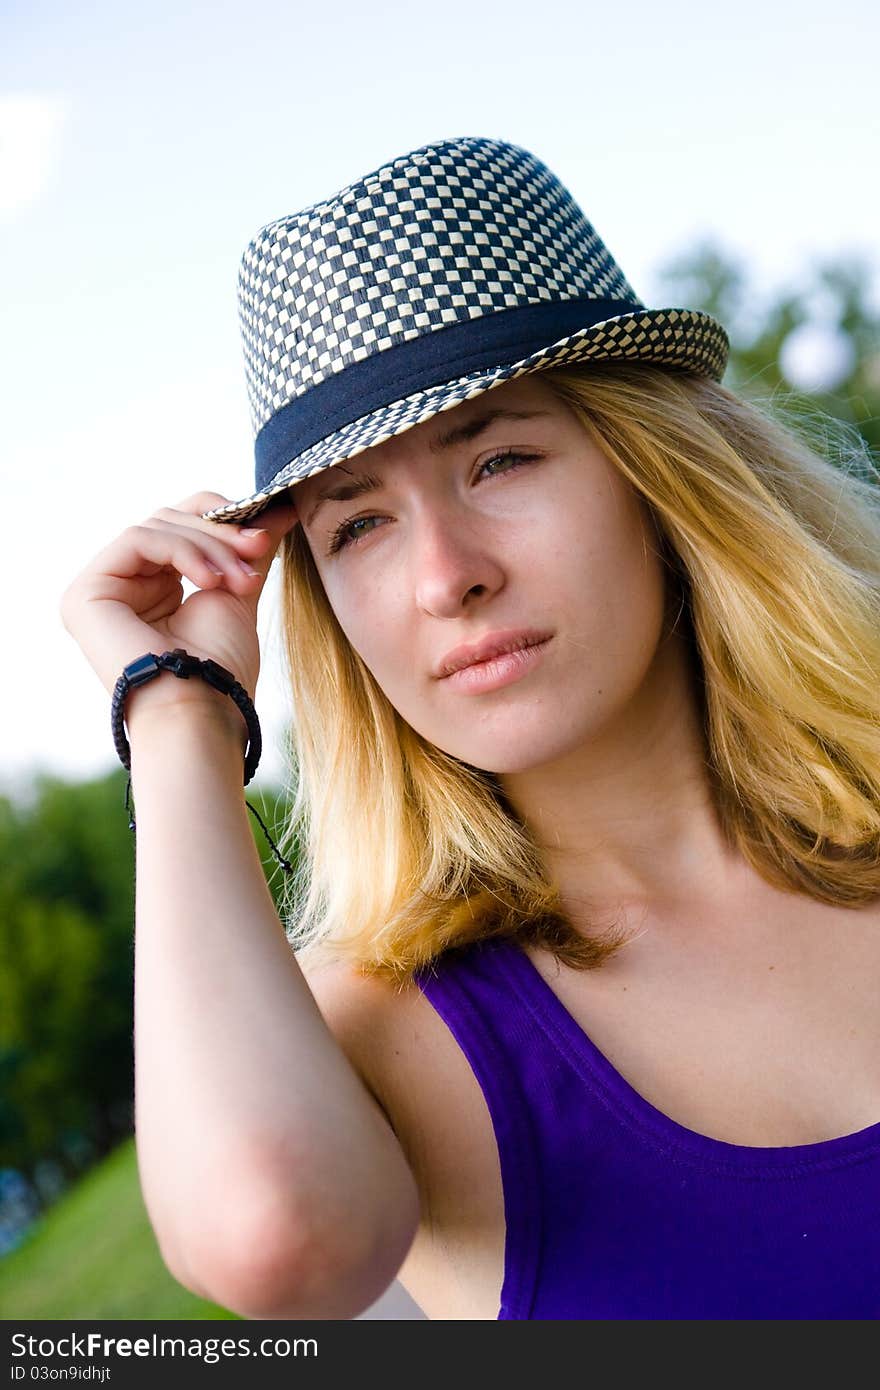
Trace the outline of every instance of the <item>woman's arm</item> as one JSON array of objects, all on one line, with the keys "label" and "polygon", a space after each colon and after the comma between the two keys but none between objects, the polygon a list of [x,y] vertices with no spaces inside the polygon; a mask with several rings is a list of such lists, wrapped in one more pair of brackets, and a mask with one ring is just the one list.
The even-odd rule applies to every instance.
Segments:
[{"label": "woman's arm", "polygon": [[135,1105],[137,1155],[145,1203],[165,1261],[180,1283],[247,1317],[352,1318],[375,1301],[392,1281],[410,1248],[420,1215],[415,1179],[389,1122],[328,1028],[284,934],[267,885],[243,800],[241,715],[224,696],[206,689],[207,700],[172,703],[151,699],[161,682],[134,691],[126,720],[132,749],[132,787],[136,810]]},{"label": "woman's arm", "polygon": [[[350,1317],[366,1309],[392,1281],[412,1242],[419,1215],[416,1182],[386,1116],[325,1023],[282,929],[266,882],[245,806],[243,779],[246,728],[234,701],[199,680],[165,675],[131,691],[125,701],[137,826],[135,956],[135,1138],[144,1198],[163,1256],[183,1284],[248,1317]],[[260,668],[257,607],[275,552],[299,517],[292,499],[264,511],[256,531],[204,521],[203,512],[229,500],[201,491],[128,527],[88,562],[61,596],[60,617],[112,697],[119,672],[142,653],[179,647],[231,670],[246,690],[254,692]],[[196,589],[184,597],[184,578]]]}]

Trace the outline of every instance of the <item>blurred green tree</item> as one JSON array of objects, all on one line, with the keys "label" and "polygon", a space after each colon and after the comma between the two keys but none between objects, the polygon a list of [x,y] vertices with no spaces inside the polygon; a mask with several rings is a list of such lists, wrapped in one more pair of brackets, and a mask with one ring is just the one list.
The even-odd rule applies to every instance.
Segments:
[{"label": "blurred green tree", "polygon": [[[127,775],[121,768],[103,777],[76,784],[41,774],[34,782],[25,806],[0,797],[0,1165],[32,1176],[41,1160],[54,1159],[70,1177],[84,1165],[107,1154],[133,1127],[134,840],[124,805]],[[271,790],[249,790],[248,796],[277,840],[284,811],[283,798]],[[258,847],[270,883],[278,866],[254,819]]]},{"label": "blurred green tree", "polygon": [[[708,242],[661,265],[650,288],[652,302],[692,307],[713,314],[728,330],[732,351],[723,383],[748,398],[785,394],[797,412],[826,414],[854,426],[875,455],[880,455],[880,311],[871,298],[877,271],[858,257],[816,263],[794,289],[780,288],[762,297],[756,294],[744,262]],[[799,353],[787,351],[800,342],[809,344],[810,355],[817,359],[808,389],[803,386],[794,370]]]}]

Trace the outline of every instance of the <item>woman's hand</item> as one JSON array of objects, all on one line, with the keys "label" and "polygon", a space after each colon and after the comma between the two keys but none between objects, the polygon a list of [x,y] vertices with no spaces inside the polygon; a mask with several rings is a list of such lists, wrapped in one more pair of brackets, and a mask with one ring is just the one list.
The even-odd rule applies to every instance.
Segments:
[{"label": "woman's hand", "polygon": [[[260,666],[256,608],[273,559],[284,534],[298,521],[295,505],[286,497],[243,526],[202,520],[200,513],[232,500],[205,491],[154,513],[140,524],[129,527],[87,564],[64,592],[60,605],[61,618],[111,695],[124,666],[145,653],[181,647],[200,659],[211,659],[230,670],[253,698]],[[158,680],[132,694],[150,693],[151,702],[216,699],[216,693],[202,681]],[[184,600],[182,576],[199,587]],[[259,528],[257,535],[247,535],[249,525]]]}]

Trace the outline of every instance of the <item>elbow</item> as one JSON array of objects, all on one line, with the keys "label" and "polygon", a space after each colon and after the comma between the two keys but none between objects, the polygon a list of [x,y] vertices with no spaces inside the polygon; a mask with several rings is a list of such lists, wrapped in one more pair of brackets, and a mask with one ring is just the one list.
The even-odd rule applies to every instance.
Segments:
[{"label": "elbow", "polygon": [[338,1320],[355,1318],[380,1298],[393,1281],[413,1242],[420,1216],[418,1193],[414,1182],[402,1191],[394,1211],[385,1220],[370,1212],[371,1220],[352,1220],[349,1203],[321,1217],[317,1202],[308,1216],[293,1217],[283,1204],[267,1200],[255,1211],[240,1212],[235,1220],[229,1211],[198,1255],[192,1255],[188,1268],[193,1274],[183,1283],[225,1309],[251,1320]]}]

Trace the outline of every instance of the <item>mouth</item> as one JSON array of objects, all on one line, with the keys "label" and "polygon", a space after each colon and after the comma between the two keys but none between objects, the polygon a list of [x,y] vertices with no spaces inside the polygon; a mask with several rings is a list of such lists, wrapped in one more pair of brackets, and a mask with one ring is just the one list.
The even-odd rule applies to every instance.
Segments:
[{"label": "mouth", "polygon": [[496,658],[513,654],[546,643],[553,634],[545,630],[526,629],[490,634],[477,643],[458,647],[447,653],[439,665],[435,673],[438,679],[445,679],[463,670],[489,662]]}]

